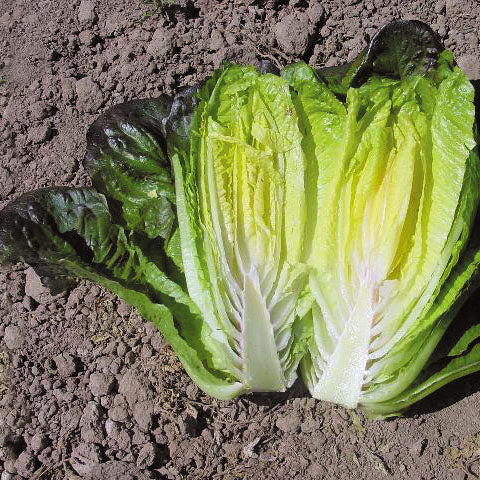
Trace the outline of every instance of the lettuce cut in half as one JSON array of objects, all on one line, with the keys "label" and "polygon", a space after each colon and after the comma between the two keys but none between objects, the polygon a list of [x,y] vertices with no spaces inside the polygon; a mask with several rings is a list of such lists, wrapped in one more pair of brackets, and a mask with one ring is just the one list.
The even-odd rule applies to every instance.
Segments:
[{"label": "lettuce cut in half", "polygon": [[352,408],[361,405],[372,414],[385,415],[402,409],[452,379],[479,368],[478,347],[468,345],[478,337],[478,327],[466,332],[458,345],[446,354],[452,358],[437,371],[426,368],[437,345],[476,281],[480,254],[475,237],[468,244],[479,199],[479,165],[474,127],[474,90],[462,71],[454,65],[451,53],[440,48],[431,34],[423,56],[420,45],[412,58],[409,42],[403,39],[404,29],[419,37],[428,33],[421,25],[400,23],[388,26],[378,34],[371,49],[355,62],[337,86],[337,92],[345,95],[340,99],[305,64],[286,67],[282,75],[290,82],[299,114],[305,126],[304,153],[312,166],[312,175],[308,179],[311,202],[306,205],[310,228],[304,238],[305,261],[309,269],[309,288],[313,301],[309,313],[313,328],[308,354],[302,358],[303,378],[313,396]]},{"label": "lettuce cut in half", "polygon": [[313,397],[366,411],[372,417],[395,415],[444,384],[480,369],[480,327],[462,306],[479,282],[480,240],[475,220],[480,195],[473,87],[428,26],[417,21],[394,22],[382,28],[352,64],[317,71],[303,63],[286,66],[280,73],[264,63],[260,71],[250,66],[224,65],[202,87],[186,89],[175,96],[135,101],[117,106],[100,116],[88,131],[85,164],[95,188],[57,187],[30,192],[7,205],[0,214],[0,263],[29,262],[54,293],[83,277],[109,288],[156,324],[200,389],[221,400],[256,391],[283,391],[295,381],[298,369]]}]

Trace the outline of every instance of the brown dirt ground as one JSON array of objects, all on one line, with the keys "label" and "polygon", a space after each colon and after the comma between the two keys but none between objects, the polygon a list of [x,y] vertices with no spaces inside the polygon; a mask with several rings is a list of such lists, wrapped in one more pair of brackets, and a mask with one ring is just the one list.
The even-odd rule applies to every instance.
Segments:
[{"label": "brown dirt ground", "polygon": [[[43,289],[32,270],[22,265],[0,272],[0,480],[27,479],[309,479],[459,479],[480,478],[480,376],[472,376],[449,386],[416,405],[404,418],[373,422],[358,413],[311,399],[300,384],[280,395],[252,395],[228,402],[211,400],[196,389],[157,332],[133,311],[106,291],[86,283],[54,298]],[[420,19],[432,25],[473,80],[480,77],[479,53],[480,7],[474,0],[409,1],[363,0],[294,2],[233,0],[222,2],[190,0],[160,12],[139,1],[75,0],[2,0],[0,6],[0,207],[32,188],[61,184],[88,185],[88,179],[81,165],[87,127],[106,107],[131,99],[153,96],[204,80],[225,59],[249,64],[265,57],[281,65],[301,58],[314,65],[334,65],[354,58],[379,26],[394,19]]]}]

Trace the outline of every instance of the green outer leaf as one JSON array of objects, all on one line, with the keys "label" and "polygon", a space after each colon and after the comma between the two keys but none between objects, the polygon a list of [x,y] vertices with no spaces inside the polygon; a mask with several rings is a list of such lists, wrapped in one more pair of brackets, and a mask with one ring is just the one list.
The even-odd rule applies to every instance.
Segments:
[{"label": "green outer leaf", "polygon": [[462,355],[475,340],[480,337],[480,323],[472,327],[466,331],[464,333],[457,343],[451,349],[448,354],[449,357],[453,357],[457,356]]},{"label": "green outer leaf", "polygon": [[127,287],[114,280],[99,274],[89,266],[66,261],[64,264],[65,268],[79,278],[84,278],[94,282],[110,290],[130,305],[134,306],[145,319],[154,323],[160,331],[169,345],[171,345],[181,361],[185,369],[194,382],[204,391],[211,396],[224,400],[229,400],[243,393],[243,387],[240,383],[229,380],[222,376],[216,375],[204,365],[196,350],[192,348],[191,343],[184,340],[179,333],[175,326],[172,314],[167,306],[152,302],[146,294]]},{"label": "green outer leaf", "polygon": [[[207,393],[220,399],[229,399],[241,393],[243,386],[232,380],[222,372],[208,367],[211,354],[202,343],[206,336],[204,323],[196,306],[182,288],[165,274],[157,263],[152,262],[142,251],[141,246],[148,246],[149,240],[125,232],[121,226],[112,223],[105,197],[91,189],[78,189],[57,187],[31,192],[10,203],[0,213],[0,250],[2,263],[24,261],[32,265],[42,275],[46,273],[60,282],[82,278],[95,282],[111,290],[139,311],[146,319],[155,323],[169,344],[173,347],[192,379]],[[176,316],[177,328],[174,323],[172,313]]]},{"label": "green outer leaf", "polygon": [[480,345],[476,344],[469,352],[453,359],[442,369],[430,377],[426,381],[407,390],[397,397],[385,403],[377,403],[363,406],[369,417],[378,419],[396,416],[413,404],[437,390],[443,386],[461,377],[480,371]]},{"label": "green outer leaf", "polygon": [[[89,261],[95,259],[102,262],[109,253],[111,245],[106,241],[111,235],[111,224],[104,196],[91,189],[77,189],[65,187],[39,189],[25,194],[8,204],[0,213],[0,264],[12,264],[22,261],[31,265],[44,280],[53,293],[57,293],[72,285],[76,281],[71,275],[58,266],[58,262],[64,258],[79,257]],[[68,232],[75,232],[76,236],[72,239]]]},{"label": "green outer leaf", "polygon": [[110,202],[114,200],[121,203],[121,212],[127,228],[147,234],[149,238],[161,237],[168,240],[175,226],[175,195],[170,163],[166,155],[166,148],[164,126],[172,106],[172,99],[165,96],[153,99],[132,101],[115,106],[105,112],[92,124],[87,133],[87,147],[84,163],[97,190],[106,195]]},{"label": "green outer leaf", "polygon": [[425,23],[415,20],[390,22],[379,29],[371,39],[368,45],[357,57],[353,62],[339,66],[322,68],[318,70],[319,77],[324,81],[332,92],[345,96],[349,87],[359,87],[371,77],[377,75],[396,79],[425,74],[437,66],[436,62],[443,47],[437,34]]}]

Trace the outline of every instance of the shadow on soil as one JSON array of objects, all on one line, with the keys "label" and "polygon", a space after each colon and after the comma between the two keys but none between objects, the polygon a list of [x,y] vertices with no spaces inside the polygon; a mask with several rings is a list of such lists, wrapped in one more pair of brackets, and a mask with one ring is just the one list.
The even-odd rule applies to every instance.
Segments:
[{"label": "shadow on soil", "polygon": [[264,406],[273,407],[277,405],[281,405],[292,399],[299,398],[310,398],[311,396],[308,390],[305,386],[300,378],[298,378],[293,385],[286,392],[264,393],[255,393],[248,396],[249,401],[259,406]]}]

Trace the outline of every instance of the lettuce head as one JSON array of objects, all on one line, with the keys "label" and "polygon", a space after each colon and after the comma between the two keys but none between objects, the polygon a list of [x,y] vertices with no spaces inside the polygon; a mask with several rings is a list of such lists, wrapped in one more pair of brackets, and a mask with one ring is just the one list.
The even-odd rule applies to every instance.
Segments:
[{"label": "lettuce head", "polygon": [[463,307],[479,282],[480,244],[475,218],[480,195],[474,89],[432,30],[418,21],[392,23],[382,28],[352,64],[316,70],[302,62],[287,66],[280,72],[265,64],[260,70],[251,66],[223,65],[203,86],[185,89],[174,97],[134,101],[115,107],[100,116],[88,131],[85,164],[95,188],[57,187],[30,192],[7,205],[0,214],[0,263],[29,262],[55,292],[84,277],[114,291],[157,325],[193,380],[207,393],[222,400],[255,391],[283,391],[294,383],[298,370],[313,397],[366,411],[373,417],[393,416],[446,383],[480,369],[480,327]]}]

